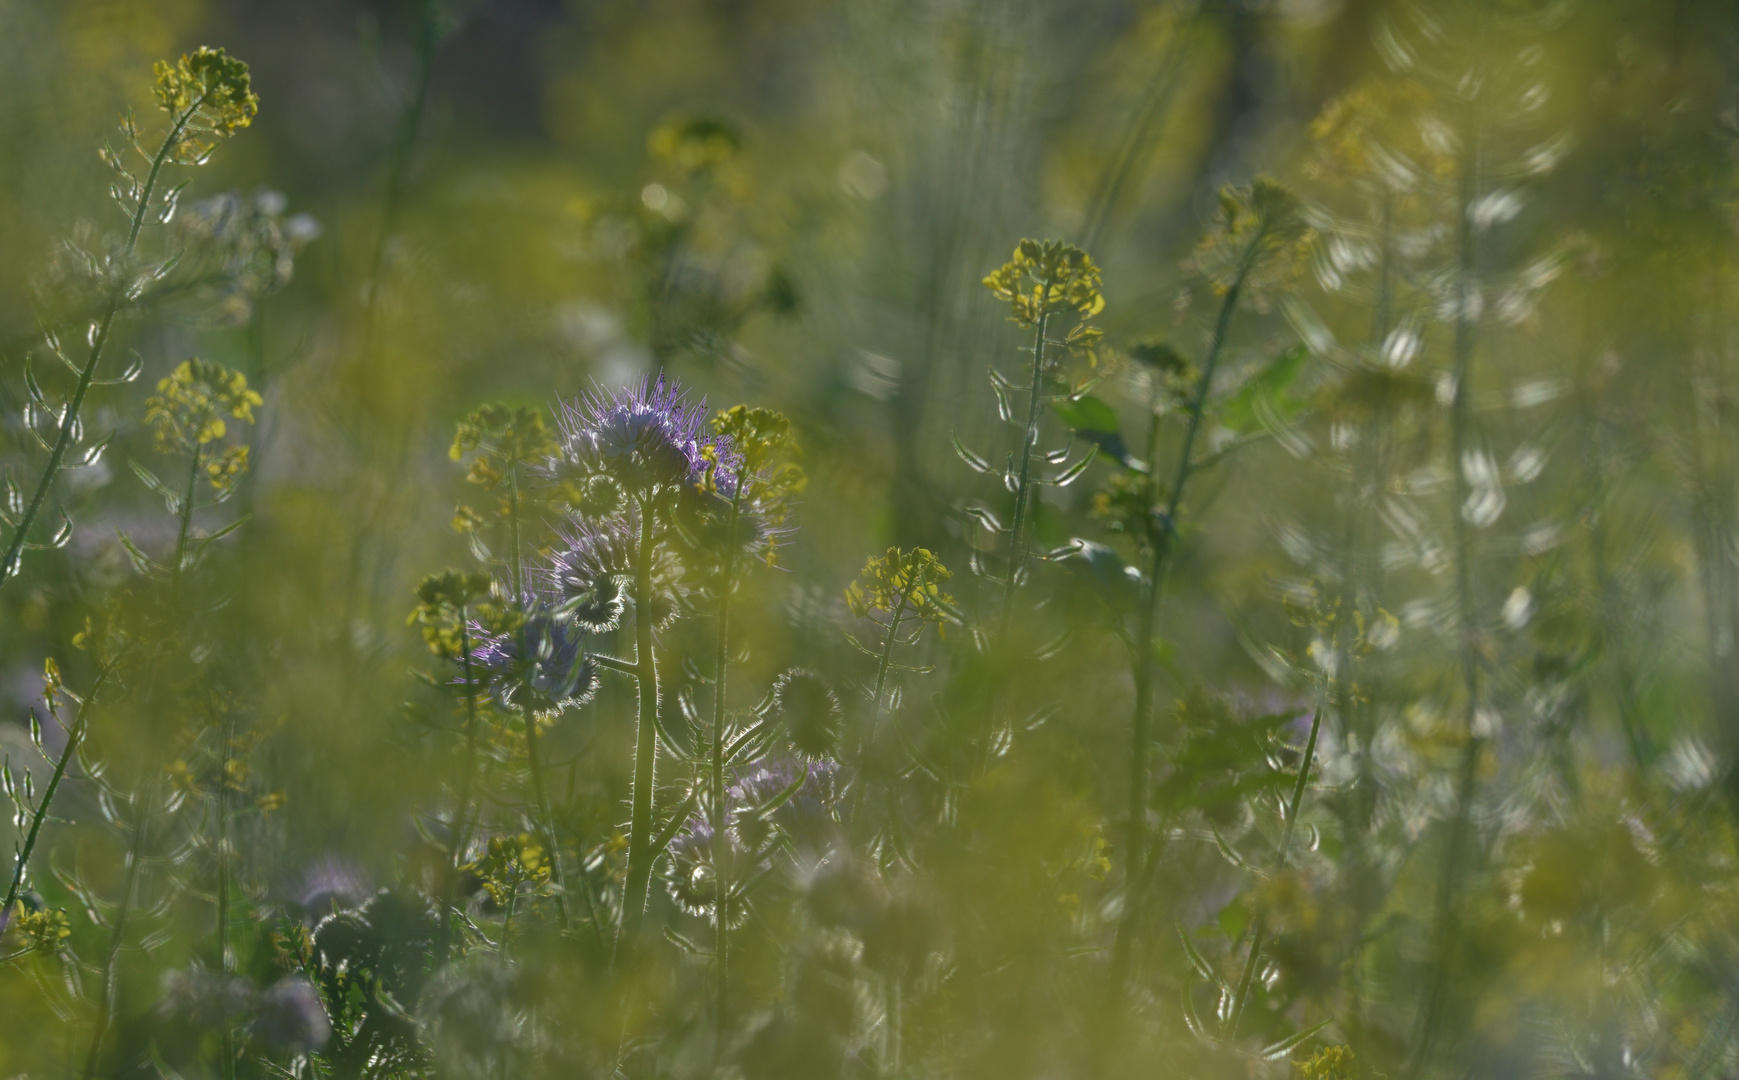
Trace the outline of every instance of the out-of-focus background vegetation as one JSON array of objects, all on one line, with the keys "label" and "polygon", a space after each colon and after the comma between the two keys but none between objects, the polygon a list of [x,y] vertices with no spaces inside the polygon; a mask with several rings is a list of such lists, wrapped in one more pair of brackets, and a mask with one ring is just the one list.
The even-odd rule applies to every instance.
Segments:
[{"label": "out-of-focus background vegetation", "polygon": [[[49,772],[27,731],[49,658],[81,694],[100,666],[73,638],[141,580],[121,537],[161,560],[177,525],[128,462],[169,469],[142,419],[156,383],[194,354],[240,372],[262,396],[240,492],[200,526],[248,520],[213,548],[199,664],[245,716],[258,804],[235,851],[243,973],[270,984],[275,934],[384,888],[414,888],[431,843],[417,826],[456,783],[453,747],[417,723],[429,654],[405,620],[423,574],[473,561],[453,508],[477,497],[447,453],[456,423],[487,400],[541,408],[662,371],[717,407],[748,401],[791,417],[808,478],[778,570],[747,575],[734,612],[745,710],[792,664],[823,672],[861,730],[876,661],[851,647],[843,591],[870,554],[922,545],[941,556],[968,621],[920,644],[931,670],[898,673],[911,783],[872,880],[837,886],[906,913],[870,935],[815,929],[813,868],[791,869],[744,927],[729,1031],[713,1033],[707,959],[657,938],[626,972],[527,915],[524,970],[425,995],[462,1019],[398,1002],[440,1075],[1057,1076],[1284,1075],[1325,1046],[1353,1048],[1312,1075],[1721,1076],[1739,1068],[1739,936],[1732,815],[1739,812],[1739,440],[1735,437],[1739,14],[1716,0],[1229,0],[1222,2],[559,0],[0,0],[0,460],[23,489],[42,465],[23,423],[26,356],[55,393],[43,331],[84,334],[56,287],[57,243],[122,227],[97,150],[129,107],[152,138],[151,64],[211,44],[249,63],[260,115],[193,171],[182,209],[226,192],[282,221],[283,266],[271,289],[169,292],[122,323],[110,354],[142,358],[139,382],[93,389],[85,425],[117,436],[100,463],[61,474],[50,495],[75,532],[0,588],[0,737],[16,771]],[[1035,546],[1106,545],[1035,571],[1034,639],[1070,633],[1041,663],[999,666],[996,587],[971,574],[972,504],[1008,500],[955,454],[954,437],[1000,465],[1012,445],[985,368],[1019,372],[1030,340],[980,282],[1024,236],[1066,239],[1103,267],[1105,341],[1088,376],[1115,420],[1045,411],[1047,447],[1075,428],[1169,476],[1183,435],[1181,396],[1147,444],[1147,417],[1177,371],[1142,359],[1164,342],[1199,367],[1226,290],[1210,273],[1222,190],[1262,174],[1296,192],[1310,236],[1239,296],[1183,513],[1155,646],[1150,869],[1131,882],[1129,629],[1142,551],[1106,524],[1113,451],[1034,511]],[[73,958],[29,955],[0,973],[0,1075],[57,1075],[85,1067],[93,1022],[113,1026],[95,1069],[113,1075],[214,1075],[237,1050],[166,1021],[176,972],[214,964],[199,873],[163,854],[162,911],[112,940],[67,880],[122,881],[124,845],[75,765],[32,863],[29,900],[69,912]],[[559,845],[608,890],[631,779],[635,690],[612,681],[547,730]],[[183,719],[137,681],[91,719],[111,779],[182,768]],[[703,603],[669,635],[666,684],[706,703],[711,633]],[[1272,850],[1314,712],[1322,727],[1289,855]],[[655,888],[650,920],[686,941],[711,937]],[[996,743],[1009,698],[1047,721]],[[113,1021],[101,1019],[99,973],[118,964]]]}]

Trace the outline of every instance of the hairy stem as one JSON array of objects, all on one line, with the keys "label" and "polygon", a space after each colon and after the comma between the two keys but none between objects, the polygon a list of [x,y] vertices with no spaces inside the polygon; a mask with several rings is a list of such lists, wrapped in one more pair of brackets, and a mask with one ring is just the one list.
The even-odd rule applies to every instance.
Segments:
[{"label": "hairy stem", "polygon": [[720,590],[715,665],[714,709],[711,746],[711,780],[715,892],[714,900],[715,934],[717,1044],[723,1046],[728,1014],[729,847],[727,833],[724,755],[727,678],[729,659],[729,619],[737,549],[736,534],[746,479],[745,469],[738,469],[727,525],[726,545]]},{"label": "hairy stem", "polygon": [[[125,300],[125,290],[117,287],[111,293],[90,343],[86,361],[80,371],[73,395],[60,416],[58,433],[47,464],[23,515],[16,524],[13,536],[0,563],[0,586],[20,572],[20,562],[29,532],[44,503],[69,449],[80,411],[111,333],[114,321]],[[158,178],[188,123],[203,105],[205,98],[203,94],[186,110],[176,116],[163,142],[154,156],[131,221],[127,239],[120,260],[124,264],[134,253]]]},{"label": "hairy stem", "polygon": [[653,639],[651,568],[653,551],[653,511],[649,499],[639,500],[640,533],[633,590],[636,628],[636,677],[638,684],[638,726],[631,808],[629,862],[621,923],[615,951],[620,958],[625,942],[631,947],[637,941],[648,900],[654,851],[652,841],[659,690]]}]

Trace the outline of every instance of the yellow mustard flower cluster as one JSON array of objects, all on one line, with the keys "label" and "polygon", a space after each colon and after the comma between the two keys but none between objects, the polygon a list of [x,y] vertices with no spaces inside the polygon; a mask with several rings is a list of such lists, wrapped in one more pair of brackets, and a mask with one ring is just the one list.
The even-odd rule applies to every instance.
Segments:
[{"label": "yellow mustard flower cluster", "polygon": [[[802,468],[790,459],[798,448],[789,418],[775,410],[738,405],[718,412],[711,424],[713,435],[728,440],[732,448],[741,455],[743,475],[752,479],[752,498],[764,518],[774,525],[783,523],[787,511],[786,500],[806,489],[807,478]],[[703,447],[703,455],[710,461],[716,460],[716,446]]]},{"label": "yellow mustard flower cluster", "polygon": [[536,890],[549,882],[552,870],[543,848],[530,833],[521,833],[514,836],[498,836],[490,839],[486,855],[466,868],[476,874],[494,902],[500,906],[506,906],[511,898],[527,883]]},{"label": "yellow mustard flower cluster", "polygon": [[31,911],[21,902],[17,902],[4,924],[5,946],[0,946],[0,953],[7,955],[35,954],[47,956],[58,954],[71,934],[70,923],[63,909]]},{"label": "yellow mustard flower cluster", "polygon": [[923,548],[914,548],[908,552],[891,546],[884,556],[868,558],[861,574],[844,592],[853,614],[867,618],[873,610],[890,613],[898,610],[934,622],[942,622],[955,603],[952,597],[940,591],[940,584],[953,576],[932,552]]},{"label": "yellow mustard flower cluster", "polygon": [[258,111],[259,99],[252,91],[248,64],[229,56],[223,49],[200,47],[174,64],[159,60],[154,67],[155,81],[154,94],[162,110],[178,116],[194,111],[205,121],[204,129],[213,135],[227,136],[239,128],[248,126]]},{"label": "yellow mustard flower cluster", "polygon": [[263,404],[262,396],[249,388],[245,375],[215,363],[193,358],[179,365],[170,375],[159,381],[156,394],[147,399],[146,423],[152,427],[159,449],[187,451],[223,438],[227,433],[226,416],[247,423],[254,422],[253,407]]},{"label": "yellow mustard flower cluster", "polygon": [[512,607],[490,603],[492,580],[486,572],[447,571],[424,576],[417,589],[419,602],[407,618],[407,625],[418,626],[431,652],[444,659],[457,660],[462,658],[469,621],[474,616],[488,633],[512,632],[519,617]]},{"label": "yellow mustard flower cluster", "polygon": [[1246,295],[1257,310],[1266,310],[1270,296],[1305,272],[1315,235],[1305,217],[1303,205],[1292,191],[1272,179],[1257,176],[1249,186],[1221,188],[1218,228],[1206,234],[1195,260],[1215,295],[1224,296],[1241,280]]},{"label": "yellow mustard flower cluster", "polygon": [[1304,1080],[1355,1080],[1363,1074],[1356,1062],[1352,1049],[1343,1045],[1332,1045],[1323,1048],[1309,1059],[1294,1062]]},{"label": "yellow mustard flower cluster", "polygon": [[1013,321],[1023,327],[1035,326],[1044,315],[1072,309],[1082,319],[1090,318],[1104,310],[1101,271],[1088,254],[1074,245],[1061,242],[1022,239],[1009,262],[983,279],[983,283],[998,297],[1011,305]]}]

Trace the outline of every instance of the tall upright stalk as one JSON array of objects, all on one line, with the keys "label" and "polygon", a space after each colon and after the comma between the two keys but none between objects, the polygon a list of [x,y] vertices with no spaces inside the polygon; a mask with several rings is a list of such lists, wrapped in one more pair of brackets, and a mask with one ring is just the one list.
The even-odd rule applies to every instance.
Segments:
[{"label": "tall upright stalk", "polygon": [[[1324,709],[1320,703],[1314,711],[1305,749],[1286,810],[1286,814],[1273,865],[1276,872],[1283,869],[1287,861],[1309,774],[1313,764]],[[1251,945],[1235,994],[1233,1004],[1222,1035],[1222,1042],[1229,1043],[1236,1039],[1241,1021],[1249,999],[1253,978],[1258,966],[1266,938],[1266,907],[1259,907],[1253,924]]]},{"label": "tall upright stalk", "polygon": [[[221,767],[216,795],[218,872],[215,927],[218,970],[227,977],[234,974],[235,960],[229,939],[231,921],[230,902],[230,849],[227,795],[234,738],[234,715],[226,715],[222,738]],[[222,1031],[221,1052],[223,1059],[223,1074],[227,1080],[233,1080],[235,1073],[234,1030],[227,1024]]]},{"label": "tall upright stalk", "polygon": [[460,877],[458,872],[459,860],[464,851],[471,813],[472,791],[477,765],[479,745],[479,723],[472,646],[469,630],[468,605],[459,609],[461,665],[465,688],[466,724],[466,757],[453,817],[450,823],[446,870],[449,880],[442,912],[442,929],[441,954],[443,959],[451,946],[452,936],[451,912],[457,902]]},{"label": "tall upright stalk", "polygon": [[172,616],[180,612],[180,590],[186,556],[187,544],[191,531],[191,523],[202,455],[202,449],[196,444],[192,454],[186,486],[183,493],[178,518],[177,538],[170,568],[170,612]]},{"label": "tall upright stalk", "polygon": [[714,710],[710,754],[715,892],[714,900],[716,987],[715,1004],[718,1042],[722,1046],[728,1017],[729,898],[730,850],[727,834],[724,746],[726,735],[726,700],[729,657],[729,620],[737,550],[736,537],[747,470],[738,469],[727,523],[725,557],[720,591],[715,666]]},{"label": "tall upright stalk", "polygon": [[[1027,418],[1024,426],[1015,494],[1015,506],[1010,530],[1009,549],[1001,611],[1002,638],[1006,641],[1011,626],[1014,597],[1024,565],[1027,509],[1030,497],[1033,448],[1037,441],[1047,343],[1046,334],[1051,315],[1050,308],[1042,308],[1036,321]],[[1049,276],[1041,280],[1044,293],[1048,294],[1053,282]]]},{"label": "tall upright stalk", "polygon": [[[564,866],[543,770],[536,718],[531,709],[522,703],[518,710],[525,730],[528,768],[538,815],[537,826],[544,834],[554,884],[559,923],[567,931],[571,922]],[[508,472],[510,503],[509,517],[510,533],[510,565],[512,593],[521,615],[525,615],[525,577],[521,544],[519,461],[511,461]],[[519,631],[519,654],[522,659],[530,656],[528,636],[522,621]]]},{"label": "tall upright stalk", "polygon": [[629,861],[622,916],[615,952],[619,959],[625,942],[631,947],[637,941],[648,900],[652,865],[656,854],[652,849],[652,835],[659,690],[653,635],[651,574],[654,536],[652,507],[648,498],[638,500],[640,527],[633,590],[636,630],[636,654],[633,673],[638,685],[638,726],[631,808]]},{"label": "tall upright stalk", "polygon": [[872,690],[872,708],[869,728],[863,738],[859,753],[859,776],[853,787],[850,819],[855,824],[859,816],[865,779],[863,774],[874,751],[879,730],[887,675],[891,667],[891,658],[908,602],[908,594],[902,593],[899,597],[887,628]]},{"label": "tall upright stalk", "polygon": [[[95,332],[91,337],[86,361],[80,369],[74,392],[59,417],[59,430],[48,461],[31,499],[15,526],[12,538],[0,563],[0,586],[19,573],[21,558],[30,530],[44,503],[69,449],[80,412],[111,334],[114,321],[125,300],[125,287],[118,284],[112,287]],[[175,117],[161,145],[154,155],[131,220],[127,238],[118,261],[124,266],[134,254],[161,170],[180,143],[184,129],[205,103],[208,94],[203,94]]]},{"label": "tall upright stalk", "polygon": [[100,996],[82,1080],[93,1080],[97,1072],[102,1047],[113,1018],[119,957],[137,891],[150,815],[152,793],[149,785],[145,785],[138,818],[134,822],[128,850],[122,895],[118,905],[101,969]]},{"label": "tall upright stalk", "polygon": [[[1153,542],[1145,589],[1142,594],[1132,658],[1135,689],[1129,781],[1129,864],[1125,879],[1131,884],[1114,940],[1110,975],[1112,994],[1120,994],[1127,978],[1130,959],[1143,911],[1149,840],[1146,817],[1149,788],[1149,755],[1154,698],[1153,641],[1177,537],[1177,520],[1183,493],[1194,470],[1193,449],[1200,430],[1210,389],[1240,295],[1258,256],[1263,235],[1260,229],[1240,254],[1234,276],[1222,300],[1203,365],[1189,404],[1186,431],[1164,513]],[[1150,470],[1157,447],[1157,422],[1150,430]]]},{"label": "tall upright stalk", "polygon": [[1454,394],[1451,407],[1450,450],[1455,478],[1453,532],[1461,677],[1466,698],[1463,722],[1464,745],[1457,770],[1454,806],[1441,869],[1435,907],[1436,932],[1429,973],[1416,1024],[1416,1037],[1408,1074],[1418,1076],[1428,1064],[1436,1046],[1459,921],[1455,903],[1469,829],[1479,756],[1485,741],[1477,727],[1481,687],[1472,568],[1472,530],[1464,511],[1472,491],[1463,459],[1470,444],[1471,402],[1469,387],[1476,332],[1472,306],[1477,286],[1479,245],[1470,209],[1479,195],[1480,135],[1477,125],[1472,126],[1458,180],[1456,315],[1453,343]]},{"label": "tall upright stalk", "polygon": [[[1376,671],[1360,672],[1358,652],[1340,645],[1336,646],[1350,667],[1346,680],[1337,680],[1333,704],[1345,741],[1354,747],[1354,780],[1349,796],[1340,801],[1345,849],[1343,879],[1347,920],[1347,971],[1346,1000],[1342,1023],[1349,1045],[1361,1050],[1364,988],[1364,926],[1370,915],[1366,834],[1374,814],[1376,777],[1371,763]],[[1384,454],[1390,421],[1380,407],[1363,433],[1353,469],[1354,504],[1349,510],[1342,577],[1356,606],[1361,587],[1370,598],[1381,595],[1382,560],[1377,556],[1379,516],[1389,465]],[[1384,187],[1378,212],[1378,245],[1377,292],[1368,340],[1371,349],[1381,350],[1393,328],[1396,278],[1393,193]],[[1352,693],[1348,687],[1363,684],[1365,693]]]}]

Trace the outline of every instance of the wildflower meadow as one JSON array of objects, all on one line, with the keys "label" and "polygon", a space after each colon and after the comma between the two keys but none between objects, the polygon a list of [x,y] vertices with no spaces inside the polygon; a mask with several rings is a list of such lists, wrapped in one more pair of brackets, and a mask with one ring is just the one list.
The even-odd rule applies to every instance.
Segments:
[{"label": "wildflower meadow", "polygon": [[1739,1073],[1739,17],[1717,0],[283,0],[0,0],[0,1078],[1032,1080],[1713,1080]]}]

